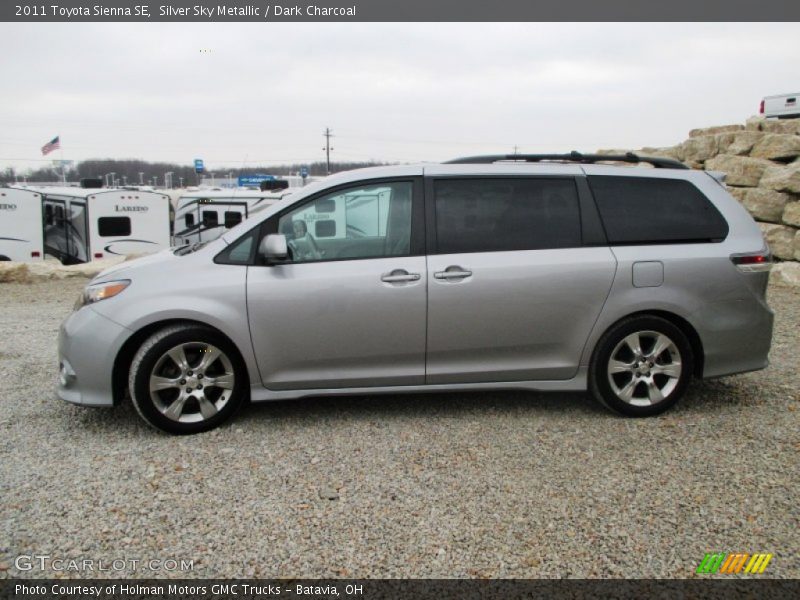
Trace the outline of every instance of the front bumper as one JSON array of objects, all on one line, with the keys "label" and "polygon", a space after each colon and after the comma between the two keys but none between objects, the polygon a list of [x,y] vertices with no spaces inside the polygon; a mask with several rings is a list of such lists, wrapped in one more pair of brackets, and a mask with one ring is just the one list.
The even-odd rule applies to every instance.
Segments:
[{"label": "front bumper", "polygon": [[126,328],[97,313],[90,305],[71,314],[61,325],[58,338],[59,376],[56,392],[61,399],[71,403],[86,406],[113,406],[112,377],[114,360],[123,344],[132,332]]}]

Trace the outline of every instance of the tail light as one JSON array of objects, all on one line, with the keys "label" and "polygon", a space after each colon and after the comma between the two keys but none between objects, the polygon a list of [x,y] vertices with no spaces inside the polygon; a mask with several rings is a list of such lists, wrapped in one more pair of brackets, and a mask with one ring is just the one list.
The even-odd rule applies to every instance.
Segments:
[{"label": "tail light", "polygon": [[767,250],[756,253],[740,254],[730,255],[731,260],[741,272],[745,272],[749,273],[756,272],[769,272],[773,263],[771,253]]},{"label": "tail light", "polygon": [[94,253],[94,257],[95,259],[99,259],[103,258],[103,253]]},{"label": "tail light", "polygon": [[760,103],[759,112],[759,114],[764,114],[765,106],[765,101],[763,98]]},{"label": "tail light", "polygon": [[31,257],[35,258],[39,258],[41,255],[39,251],[32,251],[31,253]]}]

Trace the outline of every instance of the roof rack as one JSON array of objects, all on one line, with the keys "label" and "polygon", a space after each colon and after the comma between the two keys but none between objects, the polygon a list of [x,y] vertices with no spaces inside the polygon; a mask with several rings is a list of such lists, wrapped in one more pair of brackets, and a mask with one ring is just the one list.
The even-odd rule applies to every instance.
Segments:
[{"label": "roof rack", "polygon": [[585,154],[575,151],[565,154],[517,154],[476,156],[459,158],[448,161],[444,164],[490,164],[503,161],[522,162],[537,162],[552,161],[575,162],[586,164],[591,164],[599,162],[623,162],[636,164],[641,163],[648,163],[657,168],[688,169],[686,165],[675,159],[655,157],[644,157],[631,152],[617,155]]}]

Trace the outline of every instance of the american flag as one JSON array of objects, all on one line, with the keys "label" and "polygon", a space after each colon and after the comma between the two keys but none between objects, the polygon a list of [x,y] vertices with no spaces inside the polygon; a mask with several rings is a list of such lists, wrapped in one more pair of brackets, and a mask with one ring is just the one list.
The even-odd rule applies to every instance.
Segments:
[{"label": "american flag", "polygon": [[60,149],[60,141],[59,136],[55,136],[51,141],[44,145],[41,149],[43,155],[46,155],[51,152],[55,150]]}]

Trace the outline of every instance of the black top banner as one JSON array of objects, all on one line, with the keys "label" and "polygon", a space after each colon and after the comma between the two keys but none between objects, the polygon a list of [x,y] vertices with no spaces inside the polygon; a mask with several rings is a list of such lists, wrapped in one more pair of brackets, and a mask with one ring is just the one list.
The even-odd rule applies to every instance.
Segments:
[{"label": "black top banner", "polygon": [[771,22],[800,21],[800,3],[795,0],[669,0],[572,0],[565,2],[541,0],[319,0],[308,2],[261,0],[140,0],[136,2],[120,0],[4,0],[0,5],[0,21],[13,22],[323,22],[554,22],[562,21],[587,22],[685,21],[690,22]]}]

